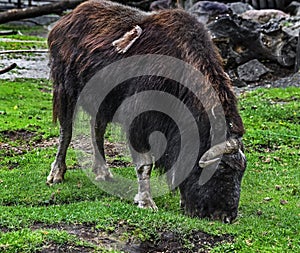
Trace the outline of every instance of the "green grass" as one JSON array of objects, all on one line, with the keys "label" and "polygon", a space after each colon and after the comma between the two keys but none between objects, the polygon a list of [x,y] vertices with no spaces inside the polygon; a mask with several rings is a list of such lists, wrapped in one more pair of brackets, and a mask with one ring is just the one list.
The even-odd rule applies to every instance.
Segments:
[{"label": "green grass", "polygon": [[40,26],[36,25],[35,26],[29,25],[23,25],[15,23],[7,23],[5,24],[1,24],[0,26],[0,30],[3,31],[8,31],[6,30],[13,31],[11,30],[16,31],[27,36],[37,36],[41,34],[43,34],[47,32],[47,28],[41,25]]},{"label": "green grass", "polygon": [[31,79],[29,80],[18,80],[15,82],[2,82],[0,85],[1,90],[0,97],[1,102],[0,107],[0,131],[25,129],[29,131],[33,131],[46,136],[44,137],[50,137],[57,134],[57,128],[51,122],[52,113],[50,109],[52,100],[50,90],[51,92],[51,85],[49,81],[43,80]]},{"label": "green grass", "polygon": [[[247,131],[244,139],[248,161],[248,166],[243,181],[238,219],[232,225],[226,225],[219,222],[187,217],[180,211],[178,193],[165,195],[155,199],[159,208],[158,212],[138,209],[131,201],[112,196],[104,192],[92,183],[83,171],[77,168],[76,154],[71,150],[67,161],[69,168],[64,183],[48,187],[45,182],[56,151],[55,147],[36,147],[34,144],[58,135],[58,128],[51,123],[51,84],[45,80],[0,81],[0,144],[10,145],[11,150],[4,149],[0,151],[0,252],[38,252],[47,245],[68,245],[74,247],[82,247],[91,251],[108,252],[108,246],[90,242],[66,229],[69,226],[83,226],[108,238],[112,237],[120,243],[148,241],[157,242],[160,238],[160,232],[171,231],[179,237],[186,246],[186,252],[193,247],[192,235],[197,231],[203,231],[214,236],[231,235],[234,241],[225,242],[209,249],[213,252],[300,252],[300,202],[299,198],[300,192],[300,152],[300,121],[300,88],[274,89],[262,89],[246,93],[240,97],[240,107]],[[27,130],[34,135],[25,141],[20,138],[13,140],[8,138],[7,131]],[[122,175],[126,175],[126,170],[133,172],[132,168],[116,168]],[[17,153],[13,148],[23,147],[22,155]],[[114,135],[108,132],[106,136],[112,140]],[[109,252],[119,252],[117,249]]]},{"label": "green grass", "polygon": [[1,36],[0,39],[0,51],[7,50],[28,50],[43,49],[47,49],[47,45],[46,38],[34,35],[41,33],[45,33],[44,28],[40,27],[28,27],[12,25],[0,25],[0,30],[3,31],[9,30],[13,30],[18,32],[19,33],[15,35],[11,35]]}]

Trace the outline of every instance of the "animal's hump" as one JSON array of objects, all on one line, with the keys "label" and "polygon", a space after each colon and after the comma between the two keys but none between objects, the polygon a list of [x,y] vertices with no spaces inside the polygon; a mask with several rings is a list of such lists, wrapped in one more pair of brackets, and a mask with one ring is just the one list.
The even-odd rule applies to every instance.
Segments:
[{"label": "animal's hump", "polygon": [[91,1],[87,1],[80,4],[76,9],[79,9],[87,7],[90,8],[92,7],[99,10],[100,9],[108,10],[110,12],[114,12],[114,14],[121,13],[126,13],[142,15],[148,15],[148,13],[141,10],[137,8],[130,6],[118,3],[119,2],[115,2],[104,0],[89,0]]}]

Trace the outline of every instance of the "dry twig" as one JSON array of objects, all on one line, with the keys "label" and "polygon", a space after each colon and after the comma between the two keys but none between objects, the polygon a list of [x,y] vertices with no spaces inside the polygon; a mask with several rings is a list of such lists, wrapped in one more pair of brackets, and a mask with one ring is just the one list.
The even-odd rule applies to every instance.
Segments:
[{"label": "dry twig", "polygon": [[6,68],[0,70],[0,75],[5,73],[8,72],[18,66],[16,65],[18,64],[14,63],[10,65],[11,66],[5,67]]}]

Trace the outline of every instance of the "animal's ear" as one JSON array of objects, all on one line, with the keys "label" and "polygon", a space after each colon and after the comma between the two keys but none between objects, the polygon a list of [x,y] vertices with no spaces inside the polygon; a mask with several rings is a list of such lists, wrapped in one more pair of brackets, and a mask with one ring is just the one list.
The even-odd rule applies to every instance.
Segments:
[{"label": "animal's ear", "polygon": [[142,29],[140,26],[136,25],[133,29],[128,32],[127,32],[120,38],[114,41],[113,41],[112,45],[115,47],[117,52],[120,53],[126,53],[133,44],[140,36],[142,33]]}]

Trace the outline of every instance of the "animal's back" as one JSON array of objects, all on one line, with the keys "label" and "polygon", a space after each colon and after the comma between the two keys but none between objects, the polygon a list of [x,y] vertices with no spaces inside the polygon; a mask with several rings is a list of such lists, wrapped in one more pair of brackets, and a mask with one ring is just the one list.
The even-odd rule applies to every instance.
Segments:
[{"label": "animal's back", "polygon": [[71,12],[60,19],[50,32],[48,38],[48,43],[50,55],[49,59],[50,72],[53,83],[53,121],[56,122],[60,115],[67,112],[67,105],[73,106],[81,91],[88,80],[102,67],[116,60],[117,54],[113,54],[109,58],[109,51],[112,47],[112,41],[122,36],[124,32],[129,30],[147,14],[136,9],[128,7],[107,1],[97,0],[99,1],[88,1],[81,4]]},{"label": "animal's back", "polygon": [[[227,116],[236,118],[231,122],[238,122],[237,125],[233,124],[233,131],[243,133],[243,127],[235,107],[236,103],[235,97],[231,89],[231,84],[229,79],[222,69],[221,58],[203,25],[192,16],[181,9],[167,10],[155,13],[146,13],[136,9],[107,1],[89,1],[82,4],[60,20],[50,33],[48,41],[50,50],[50,64],[54,88],[54,117],[60,106],[58,101],[62,95],[58,92],[64,92],[75,101],[86,83],[97,71],[117,60],[134,55],[155,54],[168,55],[184,61],[190,64],[200,71],[210,82],[218,94]],[[142,34],[125,54],[119,54],[112,42],[118,39],[137,25],[142,28]]]},{"label": "animal's back", "polygon": [[59,70],[58,67],[65,67],[67,72],[71,64],[77,64],[81,69],[88,59],[85,59],[91,54],[100,50],[103,51],[111,47],[111,42],[116,39],[122,36],[124,32],[129,30],[142,19],[145,13],[136,9],[117,4],[112,2],[98,0],[100,1],[87,1],[80,5],[71,12],[58,21],[49,34],[48,38],[48,42],[50,53],[50,65],[54,82],[57,82],[62,79],[55,76]]}]

